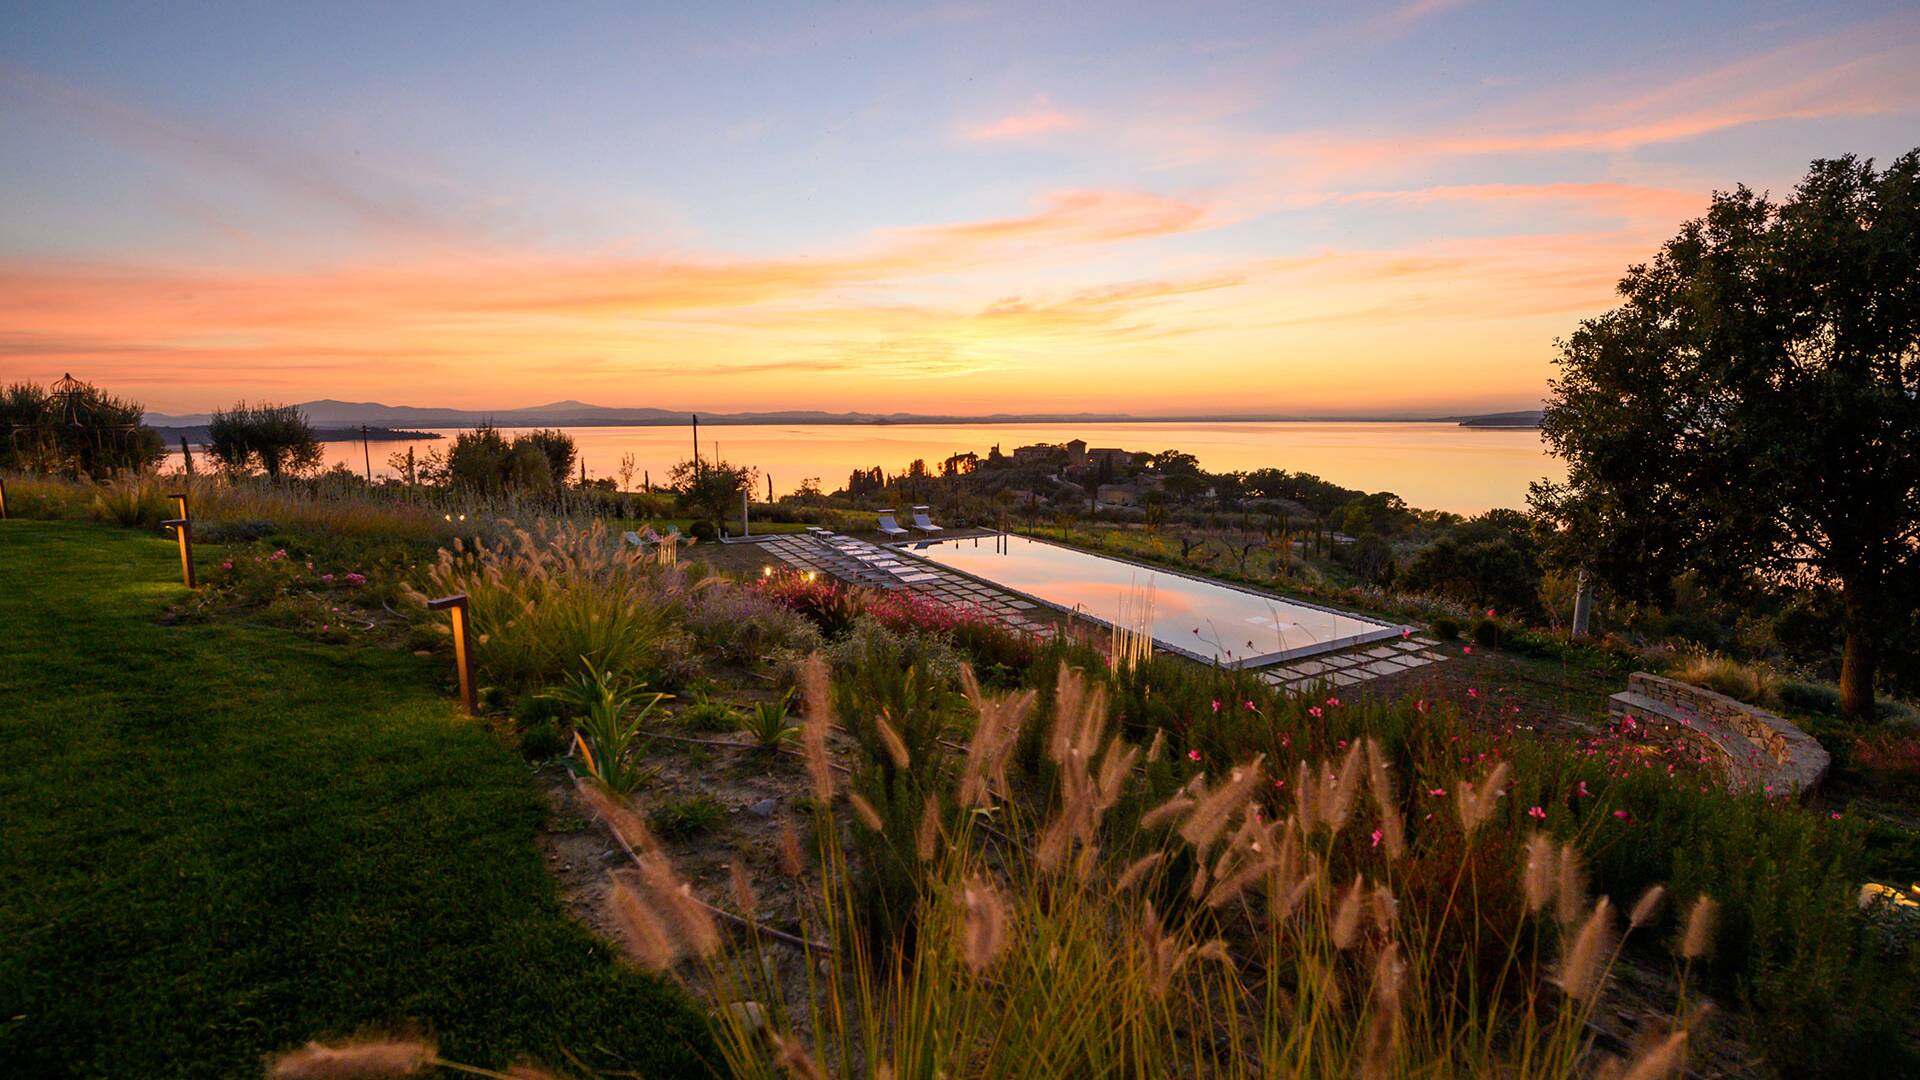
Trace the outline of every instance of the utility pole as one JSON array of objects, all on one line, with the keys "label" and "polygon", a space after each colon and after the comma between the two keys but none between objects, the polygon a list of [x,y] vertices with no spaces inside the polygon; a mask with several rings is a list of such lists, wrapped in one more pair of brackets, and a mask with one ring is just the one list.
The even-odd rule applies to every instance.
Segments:
[{"label": "utility pole", "polygon": [[693,454],[696,473],[696,478],[700,475],[701,471],[698,431],[698,419],[697,414],[692,414]]},{"label": "utility pole", "polygon": [[366,480],[371,484],[370,448],[368,438],[368,426],[362,423],[363,445],[363,455],[365,463]]}]

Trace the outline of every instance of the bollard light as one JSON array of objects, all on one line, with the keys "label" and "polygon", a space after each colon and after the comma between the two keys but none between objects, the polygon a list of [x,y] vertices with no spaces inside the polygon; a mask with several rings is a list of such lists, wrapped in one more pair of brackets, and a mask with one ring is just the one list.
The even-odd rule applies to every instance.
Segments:
[{"label": "bollard light", "polygon": [[162,527],[173,529],[176,535],[180,552],[184,585],[190,589],[196,587],[196,581],[192,555],[191,522],[184,517],[161,522]]},{"label": "bollard light", "polygon": [[5,481],[3,477],[0,477],[0,520],[5,520],[8,516],[6,501]]},{"label": "bollard light", "polygon": [[177,517],[182,520],[190,520],[188,501],[188,494],[184,492],[175,492],[168,496],[175,501]]},{"label": "bollard light", "polygon": [[462,703],[468,715],[477,715],[478,711],[474,678],[468,612],[468,597],[464,594],[454,594],[449,596],[430,600],[427,605],[430,610],[446,610],[450,615]]}]

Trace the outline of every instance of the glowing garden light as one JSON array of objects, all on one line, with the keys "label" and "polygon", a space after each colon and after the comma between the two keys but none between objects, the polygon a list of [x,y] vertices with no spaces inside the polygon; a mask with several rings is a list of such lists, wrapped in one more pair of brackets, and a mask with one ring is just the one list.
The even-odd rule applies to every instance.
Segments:
[{"label": "glowing garden light", "polygon": [[427,605],[430,610],[445,610],[449,612],[462,702],[468,715],[478,715],[474,678],[468,612],[468,597],[462,593],[430,600]]},{"label": "glowing garden light", "polygon": [[191,523],[185,516],[161,522],[162,527],[174,530],[179,545],[184,585],[190,589],[197,587],[192,555]]}]

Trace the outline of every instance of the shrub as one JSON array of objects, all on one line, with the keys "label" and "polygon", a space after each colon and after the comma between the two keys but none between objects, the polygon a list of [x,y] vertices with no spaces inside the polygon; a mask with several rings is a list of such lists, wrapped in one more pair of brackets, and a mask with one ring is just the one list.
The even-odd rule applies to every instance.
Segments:
[{"label": "shrub", "polygon": [[[678,622],[695,584],[683,568],[654,564],[612,537],[598,521],[590,527],[540,522],[533,531],[515,530],[499,543],[454,541],[425,575],[434,594],[466,593],[473,627],[477,665],[485,676],[509,688],[522,689],[562,681],[584,668],[671,687],[685,675]],[[424,609],[425,594],[409,590],[417,609]]]},{"label": "shrub", "polygon": [[673,841],[684,840],[711,830],[727,816],[726,808],[715,798],[703,794],[666,801],[649,812],[648,821],[658,836]]},{"label": "shrub", "polygon": [[1441,617],[1433,620],[1431,624],[1431,629],[1434,635],[1441,640],[1448,641],[1457,639],[1460,633],[1460,624],[1454,619],[1447,617]]},{"label": "shrub", "polygon": [[522,753],[528,760],[538,762],[560,756],[566,751],[567,741],[560,728],[551,721],[543,720],[524,728],[519,735],[519,746]]},{"label": "shrub", "polygon": [[746,665],[762,662],[783,649],[808,654],[824,644],[814,624],[798,612],[779,603],[758,588],[727,583],[699,591],[688,603],[684,623],[708,655],[725,662]]},{"label": "shrub", "polygon": [[774,700],[758,702],[750,712],[744,727],[752,737],[756,746],[764,750],[776,750],[785,744],[796,732],[790,721],[792,690],[787,690]]},{"label": "shrub", "polygon": [[713,733],[731,732],[739,729],[741,725],[741,714],[733,706],[724,701],[713,698],[704,690],[696,690],[686,704],[676,711],[674,718],[679,725],[691,731]]},{"label": "shrub", "polygon": [[1839,716],[1841,696],[1837,687],[1798,680],[1782,680],[1777,689],[1778,698],[1782,703],[1795,709],[1827,716]]},{"label": "shrub", "polygon": [[154,526],[175,516],[173,503],[167,496],[167,489],[155,478],[144,475],[133,475],[119,478],[98,486],[93,497],[95,517],[130,527]]},{"label": "shrub", "polygon": [[643,746],[642,729],[648,716],[667,695],[649,692],[616,674],[602,670],[589,663],[564,685],[545,694],[578,712],[574,735],[578,756],[567,763],[575,772],[589,777],[610,792],[624,797],[652,778],[654,772],[637,761]]},{"label": "shrub", "polygon": [[1708,688],[1747,703],[1764,706],[1779,702],[1781,679],[1769,668],[1743,664],[1723,656],[1699,654],[1686,661],[1670,673],[1674,678]]},{"label": "shrub", "polygon": [[1482,618],[1475,623],[1473,631],[1473,637],[1476,643],[1488,647],[1494,647],[1499,645],[1501,636],[1501,628],[1496,621],[1490,618]]}]

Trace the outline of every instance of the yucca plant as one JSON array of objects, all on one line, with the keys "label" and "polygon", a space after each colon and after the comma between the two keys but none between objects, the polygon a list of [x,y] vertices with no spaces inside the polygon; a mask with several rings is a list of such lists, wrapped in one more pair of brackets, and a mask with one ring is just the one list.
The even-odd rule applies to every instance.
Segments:
[{"label": "yucca plant", "polygon": [[636,760],[644,743],[642,730],[649,715],[669,695],[653,692],[597,667],[583,656],[583,669],[566,684],[542,695],[579,712],[573,726],[577,755],[568,766],[604,786],[611,793],[625,797],[648,781],[656,771]]},{"label": "yucca plant", "polygon": [[798,731],[790,720],[792,692],[790,688],[774,700],[758,702],[748,715],[744,727],[758,748],[771,751],[783,747]]}]

